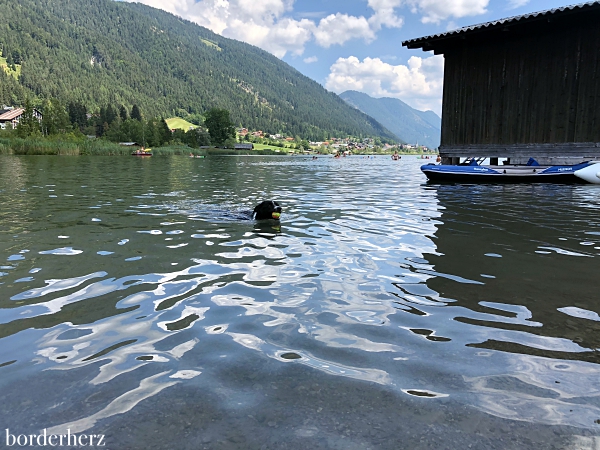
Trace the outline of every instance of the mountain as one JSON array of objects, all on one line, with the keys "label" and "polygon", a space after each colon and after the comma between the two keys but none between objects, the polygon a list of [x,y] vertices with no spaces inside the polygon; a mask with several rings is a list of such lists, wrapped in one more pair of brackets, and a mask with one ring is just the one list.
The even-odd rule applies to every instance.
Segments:
[{"label": "mountain", "polygon": [[384,141],[397,139],[392,133],[372,118],[350,107],[337,96],[272,55],[256,47],[220,36],[207,29],[160,10],[139,4],[106,0],[0,0],[0,63],[8,67],[8,76],[0,67],[0,104],[22,105],[27,95],[37,103],[46,98],[57,98],[64,102],[81,102],[94,112],[109,104],[130,108],[134,104],[139,105],[146,116],[200,114],[213,107],[228,108],[234,122],[249,128],[319,140],[331,136],[380,136]]},{"label": "mountain", "polygon": [[432,111],[418,111],[400,100],[392,98],[373,98],[366,94],[355,91],[346,91],[340,95],[348,104],[369,115],[395,134],[399,140],[412,144],[421,144],[431,148],[439,148],[441,135],[441,118]]}]

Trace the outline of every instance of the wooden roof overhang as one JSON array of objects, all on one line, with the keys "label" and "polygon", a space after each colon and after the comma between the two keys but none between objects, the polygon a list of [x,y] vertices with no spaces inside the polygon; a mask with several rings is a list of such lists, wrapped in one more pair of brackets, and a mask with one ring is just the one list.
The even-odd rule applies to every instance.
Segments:
[{"label": "wooden roof overhang", "polygon": [[505,40],[508,36],[507,31],[513,36],[537,34],[557,27],[576,26],[583,21],[597,21],[600,17],[600,1],[595,1],[522,15],[470,26],[447,32],[404,41],[402,45],[410,49],[421,49],[425,51],[433,51],[436,55],[445,53],[453,48],[460,47],[469,42],[480,44],[487,41]]}]

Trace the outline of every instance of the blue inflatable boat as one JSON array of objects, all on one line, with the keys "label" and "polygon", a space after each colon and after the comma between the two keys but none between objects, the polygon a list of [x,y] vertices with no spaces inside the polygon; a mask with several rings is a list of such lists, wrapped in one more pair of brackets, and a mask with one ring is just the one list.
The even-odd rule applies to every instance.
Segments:
[{"label": "blue inflatable boat", "polygon": [[427,177],[429,181],[440,182],[481,183],[583,183],[590,182],[576,175],[575,173],[599,162],[585,162],[575,165],[559,165],[547,166],[539,165],[532,157],[526,165],[510,165],[482,166],[474,159],[470,159],[459,165],[443,165],[429,164],[421,166],[421,170]]}]

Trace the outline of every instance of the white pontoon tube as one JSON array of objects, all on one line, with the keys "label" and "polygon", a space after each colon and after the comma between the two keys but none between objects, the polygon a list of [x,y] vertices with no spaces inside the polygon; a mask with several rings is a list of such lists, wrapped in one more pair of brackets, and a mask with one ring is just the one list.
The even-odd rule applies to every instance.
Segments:
[{"label": "white pontoon tube", "polygon": [[593,164],[582,169],[575,171],[574,175],[590,183],[596,184],[600,184],[600,161],[592,161]]}]

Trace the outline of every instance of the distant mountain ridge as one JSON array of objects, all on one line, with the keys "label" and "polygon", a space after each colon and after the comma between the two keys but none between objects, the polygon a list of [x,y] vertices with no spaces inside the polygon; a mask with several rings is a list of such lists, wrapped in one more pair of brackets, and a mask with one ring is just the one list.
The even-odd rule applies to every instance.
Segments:
[{"label": "distant mountain ridge", "polygon": [[57,98],[64,102],[80,102],[94,112],[107,105],[131,107],[136,103],[147,117],[202,114],[212,107],[227,108],[235,124],[253,129],[317,140],[348,135],[380,137],[384,141],[396,140],[395,135],[369,116],[350,107],[337,96],[271,54],[254,46],[220,36],[205,28],[158,9],[136,3],[106,0],[0,0],[0,55],[8,59],[13,77],[0,68],[0,104],[22,106],[27,96],[36,103],[46,98]]},{"label": "distant mountain ridge", "polygon": [[392,132],[403,142],[415,145],[416,143],[432,148],[439,148],[441,136],[441,118],[432,111],[420,111],[415,109],[398,99],[390,98],[374,98],[364,93],[350,90],[342,93],[340,97],[350,105],[372,117]]}]

